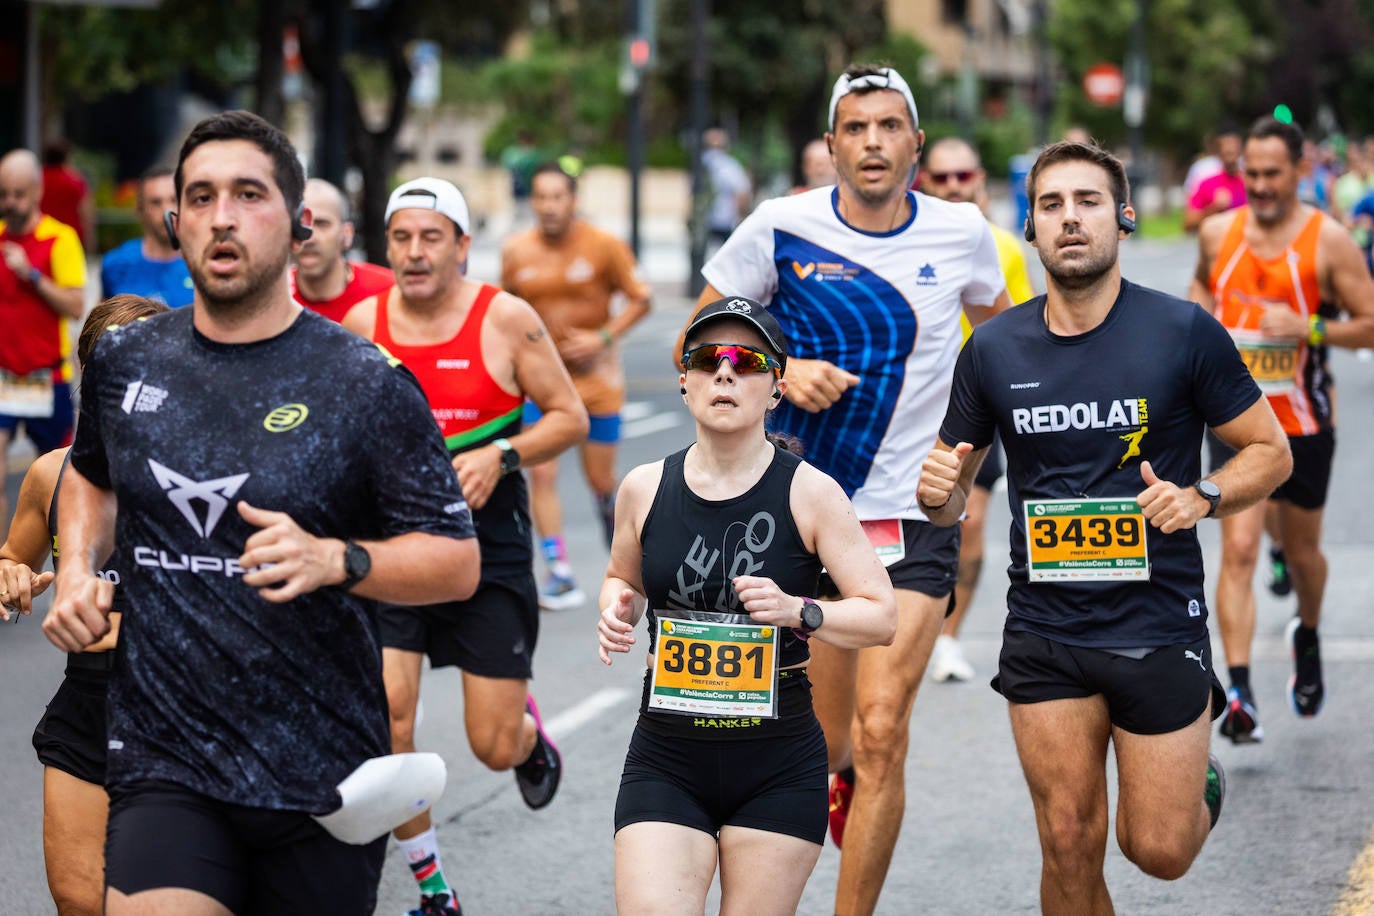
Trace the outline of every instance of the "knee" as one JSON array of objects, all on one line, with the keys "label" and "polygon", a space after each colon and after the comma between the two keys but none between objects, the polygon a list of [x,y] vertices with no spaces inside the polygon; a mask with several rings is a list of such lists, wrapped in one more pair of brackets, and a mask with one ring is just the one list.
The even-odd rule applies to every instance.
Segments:
[{"label": "knee", "polygon": [[1224,536],[1221,562],[1223,573],[1229,572],[1242,574],[1248,576],[1253,572],[1258,560],[1260,539],[1256,533],[1247,532],[1233,532]]},{"label": "knee", "polygon": [[1061,873],[1072,873],[1095,868],[1105,852],[1106,834],[1103,819],[1068,810],[1048,815],[1042,828],[1042,842],[1046,859]]},{"label": "knee", "polygon": [[853,754],[857,765],[868,771],[870,775],[879,775],[891,769],[900,769],[906,757],[908,741],[908,723],[901,715],[901,709],[887,704],[877,704],[866,708],[860,707],[854,734]]},{"label": "knee", "polygon": [[388,700],[390,729],[393,752],[407,752],[414,749],[416,699],[415,695],[395,696],[388,694]]},{"label": "knee", "polygon": [[521,753],[521,731],[517,729],[513,731],[490,731],[479,734],[469,734],[469,741],[472,751],[479,761],[489,769],[495,772],[507,771],[524,762],[529,753]]},{"label": "knee", "polygon": [[1147,874],[1158,879],[1171,881],[1176,880],[1186,874],[1191,865],[1195,855],[1181,848],[1177,842],[1162,836],[1120,837],[1119,842],[1126,858]]}]

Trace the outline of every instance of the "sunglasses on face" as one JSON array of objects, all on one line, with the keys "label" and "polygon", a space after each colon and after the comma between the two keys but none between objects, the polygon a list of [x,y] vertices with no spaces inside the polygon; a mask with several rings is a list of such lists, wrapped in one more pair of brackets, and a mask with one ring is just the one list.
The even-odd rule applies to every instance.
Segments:
[{"label": "sunglasses on face", "polygon": [[927,174],[934,183],[942,185],[947,183],[952,179],[956,180],[960,183],[966,183],[972,180],[975,176],[975,171],[971,170],[958,170],[960,171],[942,172],[928,172]]},{"label": "sunglasses on face", "polygon": [[780,372],[782,366],[776,359],[761,351],[747,346],[731,344],[706,344],[694,348],[684,353],[680,363],[685,370],[699,370],[715,372],[721,360],[728,360],[736,373],[753,373]]}]

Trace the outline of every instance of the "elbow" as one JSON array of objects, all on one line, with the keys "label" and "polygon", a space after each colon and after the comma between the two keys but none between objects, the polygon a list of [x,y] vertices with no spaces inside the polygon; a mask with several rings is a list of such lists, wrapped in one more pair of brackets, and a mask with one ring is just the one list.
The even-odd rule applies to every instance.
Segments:
[{"label": "elbow", "polygon": [[879,632],[880,638],[876,645],[885,646],[891,646],[895,640],[897,631],[898,617],[894,594],[889,593],[883,600],[880,605],[882,609],[882,626]]},{"label": "elbow", "polygon": [[1273,488],[1279,487],[1291,476],[1294,464],[1290,447],[1286,437],[1276,444],[1277,455],[1274,464],[1274,477]]},{"label": "elbow", "polygon": [[481,578],[481,565],[480,550],[476,538],[470,538],[453,542],[448,562],[439,564],[439,568],[452,570],[452,574],[446,577],[446,589],[441,601],[466,601],[474,595]]}]

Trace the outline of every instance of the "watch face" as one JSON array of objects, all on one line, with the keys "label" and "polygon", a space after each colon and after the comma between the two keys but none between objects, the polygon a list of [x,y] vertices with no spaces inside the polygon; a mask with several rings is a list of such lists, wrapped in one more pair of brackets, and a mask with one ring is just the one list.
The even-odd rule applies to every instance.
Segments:
[{"label": "watch face", "polygon": [[808,601],[803,603],[801,614],[801,619],[804,627],[809,631],[817,629],[823,622],[823,613],[821,608],[817,604]]},{"label": "watch face", "polygon": [[1221,495],[1219,487],[1213,482],[1209,480],[1201,480],[1197,485],[1197,489],[1205,496],[1209,498],[1215,498]]}]

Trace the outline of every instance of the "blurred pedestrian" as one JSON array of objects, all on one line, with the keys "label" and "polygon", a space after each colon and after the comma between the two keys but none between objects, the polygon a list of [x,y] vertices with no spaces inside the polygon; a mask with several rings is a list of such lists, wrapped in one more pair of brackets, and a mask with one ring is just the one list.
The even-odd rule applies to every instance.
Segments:
[{"label": "blurred pedestrian", "polygon": [[[0,329],[0,465],[6,467],[8,448],[21,424],[39,454],[70,443],[73,419],[71,391],[72,369],[68,353],[72,352],[66,320],[80,318],[84,310],[85,256],[75,230],[41,211],[42,175],[38,158],[30,151],[19,149],[0,157]],[[0,487],[0,521],[8,521],[8,506],[4,490]]]},{"label": "blurred pedestrian", "polygon": [[704,131],[702,161],[711,191],[711,198],[706,217],[708,241],[716,245],[722,244],[752,207],[752,184],[746,170],[729,151],[729,137],[724,129],[716,127]]},{"label": "blurred pedestrian", "polygon": [[143,230],[141,238],[125,242],[106,254],[101,261],[101,287],[103,296],[130,294],[150,298],[175,308],[189,305],[194,297],[194,286],[184,260],[173,245],[165,224],[164,215],[177,207],[172,168],[157,165],[145,172],[137,184],[136,213]]},{"label": "blurred pedestrian", "polygon": [[96,244],[96,211],[94,197],[85,176],[69,162],[70,144],[63,138],[45,144],[42,152],[43,170],[43,193],[40,209],[58,221],[72,227],[76,231],[84,250],[93,251]]},{"label": "blurred pedestrian", "polygon": [[390,268],[352,260],[346,257],[354,242],[354,226],[348,201],[342,191],[328,181],[314,177],[306,182],[303,200],[305,208],[311,215],[311,233],[309,238],[292,242],[293,260],[290,276],[292,294],[297,302],[334,321],[341,321],[354,305],[394,286],[396,277]]},{"label": "blurred pedestrian", "polygon": [[[507,239],[502,252],[502,285],[507,291],[527,301],[542,318],[590,416],[589,438],[579,446],[582,465],[609,548],[614,522],[617,447],[620,437],[620,413],[625,401],[625,380],[618,342],[649,313],[651,293],[627,244],[577,217],[577,181],[557,163],[545,163],[534,172],[532,203],[537,227]],[[586,601],[574,578],[563,536],[563,515],[557,487],[557,461],[547,461],[526,467],[530,483],[530,506],[549,576],[540,591],[540,606],[550,610],[574,607]],[[538,406],[526,400],[524,418],[527,426],[539,421]],[[614,297],[624,297],[621,307],[613,314],[611,307]]]},{"label": "blurred pedestrian", "polygon": [[1243,206],[1246,202],[1246,190],[1241,168],[1242,138],[1239,129],[1228,127],[1218,131],[1215,138],[1217,154],[1221,168],[1219,172],[1201,180],[1186,204],[1183,220],[1184,231],[1195,231],[1204,219],[1211,215]]},{"label": "blurred pedestrian", "polygon": [[789,193],[796,194],[815,188],[834,185],[837,180],[834,164],[827,144],[824,138],[817,138],[808,142],[803,148],[799,161],[803,184],[793,188]]}]

